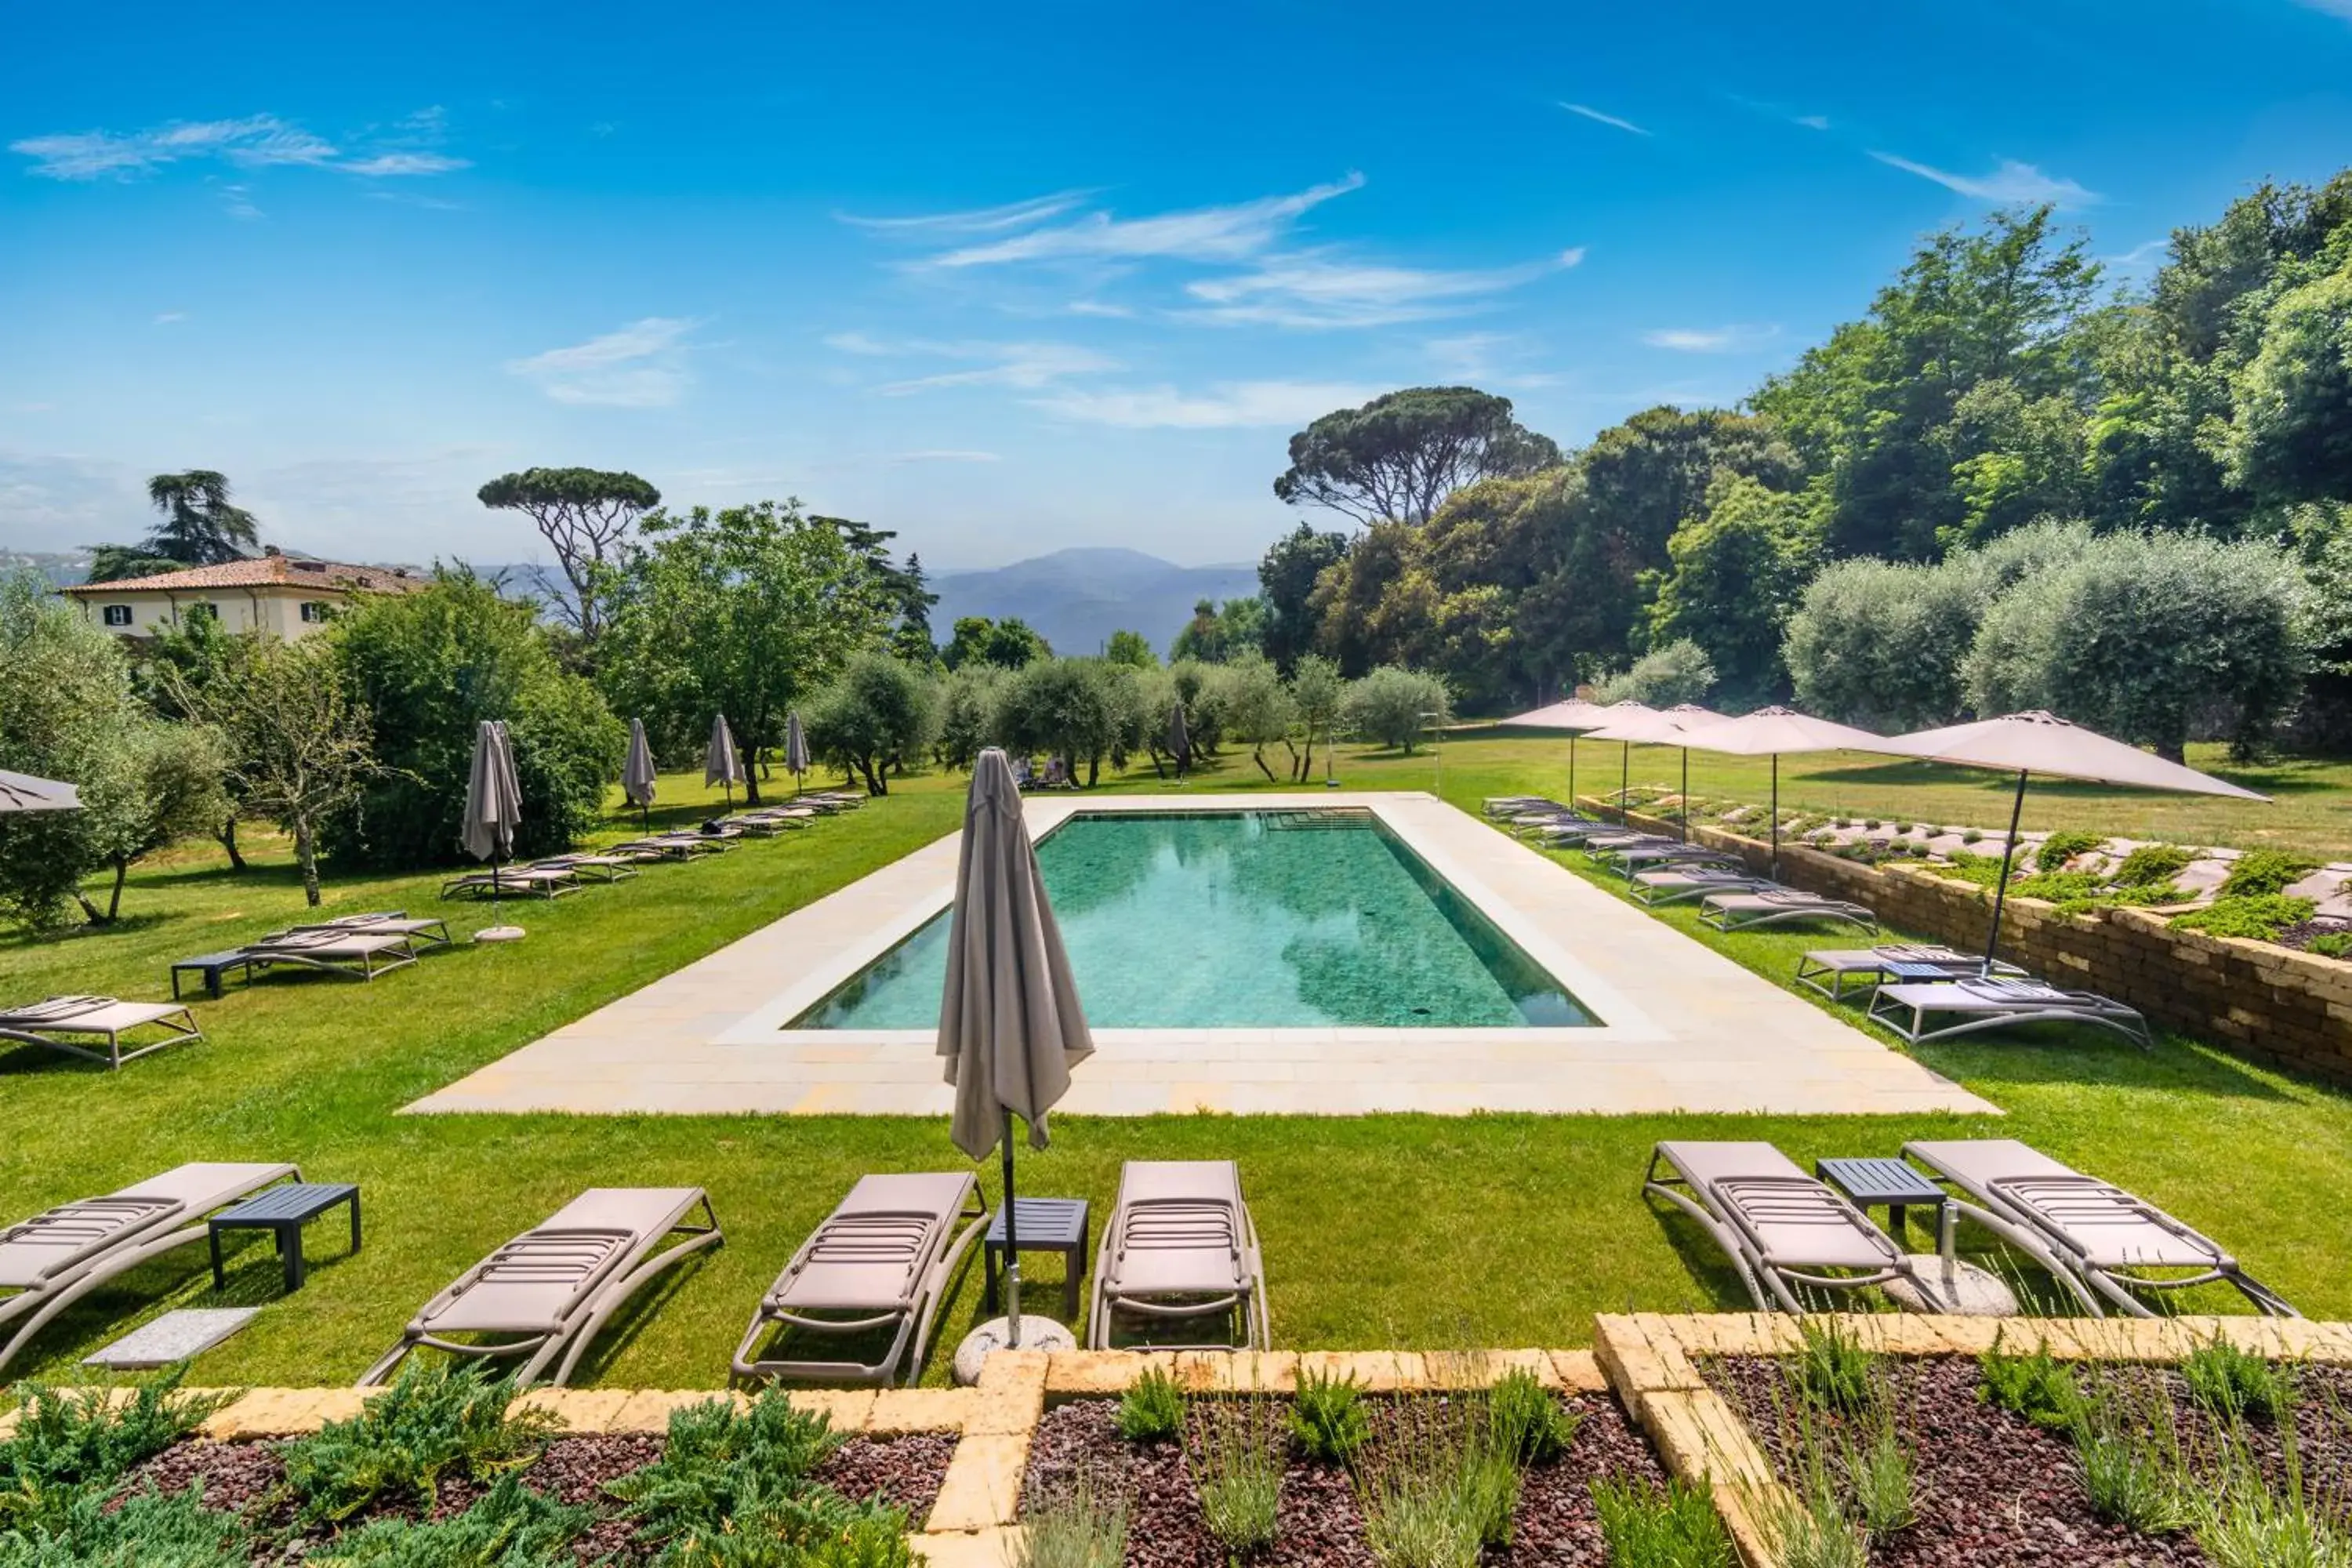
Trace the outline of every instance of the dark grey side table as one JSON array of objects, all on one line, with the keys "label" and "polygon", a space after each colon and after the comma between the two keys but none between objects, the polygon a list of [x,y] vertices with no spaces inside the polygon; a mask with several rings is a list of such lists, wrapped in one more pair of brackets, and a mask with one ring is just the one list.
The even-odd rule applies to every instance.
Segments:
[{"label": "dark grey side table", "polygon": [[1939,1237],[1943,1212],[1949,1194],[1899,1157],[1828,1158],[1817,1162],[1815,1174],[1840,1191],[1865,1212],[1876,1205],[1889,1209],[1888,1229],[1897,1239],[1903,1237],[1906,1212],[1912,1206],[1933,1207],[1937,1213]]},{"label": "dark grey side table", "polygon": [[[1089,1229],[1089,1208],[1086,1199],[1015,1197],[1014,1205],[1020,1252],[1057,1252],[1065,1257],[1065,1316],[1075,1321],[1081,1310],[1081,1288]],[[1004,1214],[1001,1205],[992,1216],[983,1240],[985,1309],[992,1312],[998,1307],[1000,1266],[1004,1249]]]},{"label": "dark grey side table", "polygon": [[296,1183],[273,1187],[208,1219],[208,1238],[216,1291],[226,1287],[220,1237],[226,1229],[266,1229],[273,1232],[283,1266],[285,1290],[290,1293],[299,1289],[305,1277],[302,1246],[302,1226],[341,1203],[350,1205],[351,1251],[361,1249],[362,1227],[359,1189],[355,1184]]}]

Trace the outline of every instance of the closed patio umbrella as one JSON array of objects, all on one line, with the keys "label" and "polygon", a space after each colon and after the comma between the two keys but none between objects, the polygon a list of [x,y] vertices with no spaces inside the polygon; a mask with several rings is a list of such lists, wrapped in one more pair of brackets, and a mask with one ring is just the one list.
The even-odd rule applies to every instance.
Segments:
[{"label": "closed patio umbrella", "polygon": [[630,721],[629,742],[622,775],[625,800],[640,807],[645,826],[649,827],[649,806],[656,795],[656,775],[642,720],[634,718]]},{"label": "closed patio umbrella", "polygon": [[1176,763],[1178,783],[1181,783],[1185,778],[1192,753],[1192,749],[1181,700],[1171,705],[1166,741],[1166,744]]},{"label": "closed patio umbrella", "polygon": [[1577,741],[1580,734],[1603,727],[1612,721],[1612,710],[1580,699],[1570,698],[1498,721],[1496,726],[1566,732],[1569,736],[1568,806],[1573,811],[1576,800],[1575,783]]},{"label": "closed patio umbrella", "polygon": [[793,774],[795,781],[795,795],[801,793],[811,762],[810,753],[801,720],[796,710],[788,713],[785,741],[785,762],[788,771]]},{"label": "closed patio umbrella", "polygon": [[508,731],[503,721],[479,721],[470,768],[461,833],[464,847],[478,859],[489,860],[492,871],[493,925],[477,933],[477,940],[507,941],[521,937],[522,929],[498,924],[499,861],[512,853],[514,837],[521,811],[521,798]]},{"label": "closed patio umbrella", "polygon": [[0,813],[79,809],[81,805],[75,785],[0,770]]},{"label": "closed patio umbrella", "polygon": [[1893,743],[1875,733],[1807,715],[1783,706],[1773,706],[1691,731],[1686,744],[1692,748],[1733,755],[1769,754],[1771,761],[1770,834],[1772,874],[1777,875],[1780,828],[1778,808],[1778,762],[1780,755],[1839,750],[1888,752]]},{"label": "closed patio umbrella", "polygon": [[[1632,743],[1670,744],[1685,747],[1682,759],[1683,795],[1687,799],[1687,737],[1693,730],[1721,721],[1723,716],[1692,703],[1679,704],[1665,710],[1654,710],[1631,702],[1613,705],[1611,712],[1639,710],[1591,732],[1594,738],[1624,742],[1621,762],[1621,823],[1626,816],[1626,797],[1630,784],[1630,747]],[[1681,813],[1683,839],[1688,841],[1686,805]]]},{"label": "closed patio umbrella", "polygon": [[1883,744],[1887,752],[1939,762],[2015,772],[2016,788],[1982,971],[1989,976],[1996,955],[1999,930],[2029,774],[2034,773],[2132,787],[2267,801],[2267,797],[2107,737],[2040,710],[1895,737]]},{"label": "closed patio umbrella", "polygon": [[725,787],[728,805],[731,810],[731,789],[733,784],[746,780],[743,766],[725,716],[720,714],[715,717],[706,757],[706,784],[719,783]]},{"label": "closed patio umbrella", "polygon": [[951,1136],[958,1147],[976,1161],[1001,1148],[1008,1313],[999,1342],[1018,1347],[1024,1337],[1014,1203],[1013,1118],[1026,1121],[1033,1148],[1047,1146],[1047,1113],[1069,1089],[1071,1065],[1093,1053],[1092,1039],[1023,816],[1023,803],[1004,752],[992,746],[982,751],[974,763],[961,841],[937,1045],[948,1082],[956,1088]]}]

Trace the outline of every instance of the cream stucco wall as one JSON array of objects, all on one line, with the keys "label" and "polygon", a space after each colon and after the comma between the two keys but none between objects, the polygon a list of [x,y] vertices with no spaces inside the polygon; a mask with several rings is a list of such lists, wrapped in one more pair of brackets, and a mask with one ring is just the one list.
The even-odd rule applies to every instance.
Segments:
[{"label": "cream stucco wall", "polygon": [[[337,605],[345,596],[337,592],[272,586],[186,591],[171,594],[126,587],[122,592],[75,596],[86,618],[122,636],[151,637],[178,623],[197,605],[210,605],[226,631],[240,633],[259,629],[290,641],[320,629],[323,620],[304,621],[300,613],[304,602]],[[105,609],[110,605],[128,605],[132,615],[129,625],[106,626]]]}]

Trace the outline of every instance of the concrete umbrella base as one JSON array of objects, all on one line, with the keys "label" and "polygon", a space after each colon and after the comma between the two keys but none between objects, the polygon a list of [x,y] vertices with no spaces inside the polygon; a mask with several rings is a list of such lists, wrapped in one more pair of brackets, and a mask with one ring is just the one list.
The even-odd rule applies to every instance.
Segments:
[{"label": "concrete umbrella base", "polygon": [[[958,1385],[976,1384],[986,1358],[998,1350],[1009,1348],[1010,1319],[1000,1317],[982,1323],[971,1331],[957,1348],[953,1361],[953,1375]],[[1051,1352],[1069,1351],[1077,1348],[1073,1331],[1055,1319],[1024,1313],[1021,1321],[1021,1349]]]}]

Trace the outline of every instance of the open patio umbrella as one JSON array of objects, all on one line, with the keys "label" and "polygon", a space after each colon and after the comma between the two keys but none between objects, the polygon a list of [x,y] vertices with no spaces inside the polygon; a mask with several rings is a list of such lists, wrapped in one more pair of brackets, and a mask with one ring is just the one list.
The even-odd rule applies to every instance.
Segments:
[{"label": "open patio umbrella", "polygon": [[1894,737],[1880,749],[1927,760],[2015,772],[2016,788],[1982,971],[1990,975],[1996,954],[2000,924],[2029,774],[2035,773],[2131,787],[2266,801],[2267,797],[2115,740],[2040,710]]},{"label": "open patio umbrella", "polygon": [[1179,701],[1172,705],[1169,721],[1166,744],[1176,763],[1178,783],[1182,783],[1188,771],[1192,751],[1182,703]]},{"label": "open patio umbrella", "polygon": [[1686,743],[1691,748],[1734,755],[1769,754],[1771,759],[1770,837],[1772,874],[1777,875],[1780,827],[1778,809],[1778,762],[1780,755],[1838,750],[1887,752],[1893,743],[1875,733],[1806,715],[1783,706],[1771,706],[1691,731]]},{"label": "open patio umbrella", "polygon": [[81,805],[76,785],[0,770],[0,813],[79,809]]},{"label": "open patio umbrella", "polygon": [[634,718],[630,721],[629,741],[622,775],[625,797],[627,802],[640,807],[644,826],[649,828],[649,806],[656,795],[656,775],[642,720]]},{"label": "open patio umbrella", "polygon": [[743,766],[725,716],[719,713],[715,718],[707,752],[705,784],[720,783],[725,788],[728,806],[730,810],[732,784],[745,781]]},{"label": "open patio umbrella", "polygon": [[499,923],[500,860],[512,853],[514,837],[521,811],[521,797],[508,731],[502,721],[480,720],[470,767],[461,832],[463,847],[478,859],[489,860],[492,868],[493,925],[477,933],[477,940],[510,941],[524,935],[522,929]]},{"label": "open patio umbrella", "polygon": [[951,1133],[954,1143],[974,1161],[1001,1147],[1008,1313],[999,1342],[1017,1348],[1024,1336],[1015,1215],[1013,1118],[1026,1121],[1033,1148],[1047,1147],[1047,1112],[1069,1089],[1071,1065],[1092,1053],[1094,1046],[1023,816],[1023,804],[1003,751],[990,746],[977,757],[969,791],[950,925],[937,1051],[946,1060],[945,1078],[956,1089]]},{"label": "open patio umbrella", "polygon": [[[1705,725],[1722,721],[1723,716],[1689,702],[1664,710],[1653,710],[1631,702],[1613,705],[1612,710],[1640,710],[1591,732],[1593,738],[1622,742],[1620,801],[1621,823],[1626,818],[1626,797],[1630,784],[1630,748],[1632,743],[1672,744],[1684,747],[1682,758],[1683,797],[1687,798],[1687,746],[1689,732]],[[1682,810],[1682,837],[1687,842],[1687,805]]]},{"label": "open patio umbrella", "polygon": [[804,785],[804,775],[811,766],[811,757],[802,722],[796,710],[788,712],[785,740],[785,764],[795,779],[795,795],[800,794]]},{"label": "open patio umbrella", "polygon": [[1573,810],[1575,804],[1576,746],[1580,735],[1609,724],[1612,710],[1580,699],[1570,698],[1496,721],[1497,726],[1566,732],[1569,736],[1568,805]]}]

